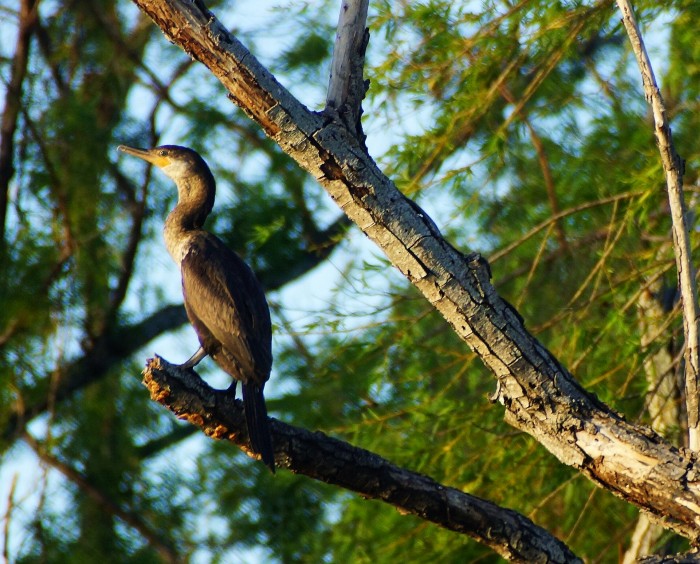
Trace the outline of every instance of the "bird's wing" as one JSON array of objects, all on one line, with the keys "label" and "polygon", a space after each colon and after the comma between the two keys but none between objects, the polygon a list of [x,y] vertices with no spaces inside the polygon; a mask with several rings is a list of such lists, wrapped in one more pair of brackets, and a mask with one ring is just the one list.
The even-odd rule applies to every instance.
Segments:
[{"label": "bird's wing", "polygon": [[204,234],[184,256],[181,265],[183,291],[187,307],[229,354],[236,358],[243,368],[253,367],[254,373],[247,377],[266,380],[272,366],[271,347],[271,324],[269,310],[262,288],[252,272],[245,262],[215,237],[209,234]]}]

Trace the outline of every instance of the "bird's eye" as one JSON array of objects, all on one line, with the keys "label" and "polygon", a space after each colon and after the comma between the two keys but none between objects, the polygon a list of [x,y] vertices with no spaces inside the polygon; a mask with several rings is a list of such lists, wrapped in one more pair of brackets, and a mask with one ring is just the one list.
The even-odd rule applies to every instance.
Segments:
[{"label": "bird's eye", "polygon": [[164,157],[168,155],[168,151],[166,150],[160,150],[159,153],[160,156]]}]

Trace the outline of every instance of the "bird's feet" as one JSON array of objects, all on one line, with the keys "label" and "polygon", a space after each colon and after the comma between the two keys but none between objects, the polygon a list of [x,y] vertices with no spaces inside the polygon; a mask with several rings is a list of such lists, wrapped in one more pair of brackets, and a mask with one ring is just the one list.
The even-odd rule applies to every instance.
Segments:
[{"label": "bird's feet", "polygon": [[195,367],[203,358],[207,356],[207,354],[204,349],[200,346],[198,350],[185,362],[178,367],[185,369],[191,369]]}]

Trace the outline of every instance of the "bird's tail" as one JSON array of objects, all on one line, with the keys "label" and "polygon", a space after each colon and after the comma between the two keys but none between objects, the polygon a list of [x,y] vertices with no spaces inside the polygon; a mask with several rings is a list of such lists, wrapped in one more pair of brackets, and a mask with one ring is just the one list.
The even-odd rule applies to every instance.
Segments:
[{"label": "bird's tail", "polygon": [[271,434],[263,392],[263,389],[252,382],[243,384],[243,394],[244,410],[247,428],[251,444],[252,450],[261,455],[262,460],[270,469],[274,474],[275,470],[274,453]]}]

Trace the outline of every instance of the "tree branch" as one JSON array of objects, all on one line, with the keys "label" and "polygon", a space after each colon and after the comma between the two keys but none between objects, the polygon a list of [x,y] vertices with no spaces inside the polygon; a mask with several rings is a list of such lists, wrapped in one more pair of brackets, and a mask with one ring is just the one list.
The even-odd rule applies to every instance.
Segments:
[{"label": "tree branch", "polygon": [[10,528],[12,521],[12,514],[15,507],[15,492],[19,476],[18,472],[13,475],[6,504],[6,510],[2,520],[4,520],[3,535],[3,556],[4,562],[8,563],[11,562],[10,557]]},{"label": "tree branch", "polygon": [[5,246],[7,209],[9,202],[9,183],[14,174],[14,136],[17,126],[17,122],[22,105],[21,100],[22,87],[26,74],[29,57],[30,41],[37,22],[39,0],[21,0],[19,12],[19,27],[12,67],[10,81],[7,87],[4,103],[4,109],[0,123],[0,258],[4,252]]},{"label": "tree branch", "polygon": [[700,535],[700,466],[694,453],[678,450],[650,429],[630,423],[583,389],[557,359],[525,329],[521,316],[499,296],[490,281],[490,268],[478,254],[463,255],[442,238],[431,219],[409,200],[383,175],[357,138],[344,125],[309,111],[270,74],[200,1],[170,0],[134,0],[163,30],[167,38],[208,67],[229,91],[229,97],[242,107],[282,149],[315,177],[340,207],[442,315],[464,341],[472,347],[496,377],[497,389],[493,399],[504,405],[506,422],[532,435],[564,463],[573,466],[596,483],[645,510],[668,527],[694,540]]},{"label": "tree branch", "polygon": [[700,555],[700,549],[695,548],[685,553],[674,555],[657,555],[644,557],[639,560],[639,564],[696,564]]},{"label": "tree branch", "polygon": [[667,119],[664,102],[658,87],[649,57],[633,14],[631,3],[627,0],[617,0],[617,4],[623,15],[623,22],[640,69],[645,96],[652,109],[655,128],[655,134],[665,172],[672,222],[673,240],[681,295],[686,348],[685,357],[685,371],[686,405],[688,420],[688,444],[691,449],[700,451],[700,360],[700,311],[694,269],[692,263],[692,254],[687,221],[682,182],[684,164],[674,147],[670,125]]},{"label": "tree branch", "polygon": [[[550,164],[544,144],[533,125],[523,107],[519,105],[522,120],[529,132],[532,145],[535,150],[543,177],[543,180],[550,205],[553,218],[559,216],[561,211]],[[558,219],[554,220],[554,227],[558,241],[559,246],[563,252],[569,253],[570,251],[563,222]],[[515,106],[517,101],[509,89],[505,84],[499,84],[499,90],[504,99],[510,104]]]},{"label": "tree branch", "polygon": [[177,563],[181,560],[174,547],[170,546],[169,542],[163,538],[148,524],[142,518],[137,512],[127,511],[114,501],[104,492],[95,486],[83,475],[79,471],[62,461],[51,455],[44,446],[32,436],[27,433],[23,437],[41,460],[58,471],[75,484],[90,498],[102,507],[110,514],[116,517],[140,533],[157,552],[164,562]]},{"label": "tree branch", "polygon": [[61,376],[54,390],[49,390],[49,383],[55,380],[49,375],[41,379],[36,387],[22,391],[22,401],[17,404],[7,416],[6,423],[0,434],[1,440],[11,440],[20,435],[26,424],[46,410],[50,402],[60,401],[70,396],[75,392],[104,377],[117,365],[158,335],[182,325],[188,321],[183,305],[170,305],[163,308],[138,323],[117,328],[112,334],[104,336],[91,350],[62,369]]},{"label": "tree branch", "polygon": [[[277,464],[294,472],[356,492],[366,498],[379,499],[397,508],[400,512],[416,515],[441,527],[471,536],[513,562],[582,562],[563,543],[519,513],[438,483],[430,478],[396,466],[375,454],[317,432],[313,432],[270,419]],[[171,410],[177,417],[188,421],[213,438],[227,440],[239,446],[252,458],[247,435],[242,402],[234,399],[228,391],[218,391],[211,388],[192,370],[184,370],[157,357],[148,361],[144,374],[144,381],[153,399]]]},{"label": "tree branch", "polygon": [[365,138],[360,121],[362,110],[361,103],[369,85],[363,78],[365,52],[369,39],[369,34],[366,24],[369,0],[341,0],[341,5],[334,48],[326,105],[324,113],[340,118],[363,144]]}]

